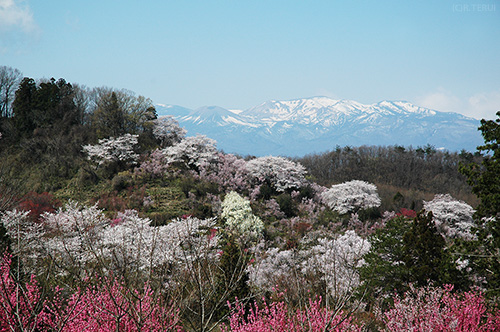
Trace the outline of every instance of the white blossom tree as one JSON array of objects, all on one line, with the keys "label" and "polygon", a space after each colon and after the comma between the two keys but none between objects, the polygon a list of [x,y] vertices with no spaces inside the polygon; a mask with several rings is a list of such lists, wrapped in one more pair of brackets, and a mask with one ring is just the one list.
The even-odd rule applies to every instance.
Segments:
[{"label": "white blossom tree", "polygon": [[320,274],[320,278],[325,282],[328,292],[335,298],[344,297],[360,285],[359,275],[357,269],[364,264],[363,256],[368,253],[371,247],[369,241],[360,237],[354,231],[350,230],[334,239],[321,238],[317,241],[320,243],[304,253],[307,258],[302,265],[302,270],[304,274]]},{"label": "white blossom tree", "polygon": [[476,226],[473,220],[473,215],[475,211],[471,206],[464,202],[455,199],[448,194],[437,194],[432,201],[424,201],[424,209],[428,212],[432,212],[435,225],[439,232],[447,238],[462,238],[468,240],[474,239],[474,235],[472,229]]},{"label": "white blossom tree", "polygon": [[299,254],[291,250],[281,250],[278,248],[268,248],[254,264],[248,266],[247,270],[250,284],[260,290],[267,291],[272,291],[277,286],[284,285],[293,281],[300,283],[300,276],[297,276],[296,272],[298,267],[300,268],[301,260]]},{"label": "white blossom tree", "polygon": [[253,214],[249,201],[240,196],[237,192],[232,191],[226,195],[222,203],[222,210],[221,217],[225,219],[225,224],[232,230],[236,230],[241,235],[245,235],[253,238],[258,237],[264,228],[264,225],[261,219]]},{"label": "white blossom tree", "polygon": [[184,128],[180,127],[178,122],[171,116],[164,116],[158,118],[153,121],[154,124],[153,129],[153,134],[160,142],[162,147],[171,146],[180,142],[184,139],[187,132]]},{"label": "white blossom tree", "polygon": [[359,236],[351,230],[332,239],[328,238],[320,238],[312,241],[318,244],[311,246],[309,241],[301,244],[302,249],[282,250],[278,248],[270,248],[258,255],[255,262],[247,268],[250,285],[262,291],[272,291],[276,287],[281,289],[286,288],[288,296],[300,299],[306,294],[310,294],[311,290],[325,294],[337,304],[345,303],[351,296],[354,289],[360,285],[358,268],[364,264],[363,256],[369,252],[371,246],[369,241]]},{"label": "white blossom tree", "polygon": [[381,200],[377,192],[376,186],[365,181],[353,180],[342,184],[334,185],[329,189],[327,191],[323,192],[321,196],[325,204],[327,204],[331,209],[343,214],[350,212],[355,212],[361,209],[365,209],[380,206]]},{"label": "white blossom tree", "polygon": [[88,159],[96,162],[100,165],[110,162],[120,162],[132,164],[136,164],[139,157],[139,155],[134,152],[134,147],[138,142],[138,135],[126,134],[116,138],[100,139],[96,145],[84,145],[82,150],[88,154]]},{"label": "white blossom tree", "polygon": [[52,213],[45,213],[41,215],[41,219],[48,235],[43,242],[43,253],[52,260],[57,268],[58,275],[80,275],[80,273],[84,273],[87,267],[96,264],[103,259],[102,235],[105,228],[109,223],[102,210],[95,205],[89,207],[82,205],[75,201],[69,201],[65,206]]},{"label": "white blossom tree", "polygon": [[306,170],[304,166],[299,163],[294,162],[282,157],[267,156],[254,159],[251,160],[246,163],[246,167],[251,177],[262,183],[268,182],[279,192],[283,192],[288,189],[293,189],[302,187],[306,182],[305,176],[306,174]]},{"label": "white blossom tree", "polygon": [[198,135],[193,137],[186,137],[178,143],[172,146],[170,146],[162,150],[166,164],[180,163],[190,168],[198,169],[202,164],[211,162],[215,158],[217,154],[216,141],[203,135]]}]

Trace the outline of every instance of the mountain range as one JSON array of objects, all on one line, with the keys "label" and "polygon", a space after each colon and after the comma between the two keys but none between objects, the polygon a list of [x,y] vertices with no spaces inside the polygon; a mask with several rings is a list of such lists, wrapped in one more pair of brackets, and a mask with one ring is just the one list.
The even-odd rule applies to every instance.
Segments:
[{"label": "mountain range", "polygon": [[325,97],[314,97],[282,101],[271,100],[246,110],[230,110],[215,106],[206,106],[194,110],[174,105],[156,105],[158,116],[171,115],[186,129],[189,137],[199,133],[216,140],[218,148],[228,153],[259,156],[269,155],[294,156],[301,156],[312,153],[322,153],[333,149],[337,146],[385,145],[414,146],[412,147],[431,145],[438,149],[474,151],[483,141],[478,128],[480,124],[479,120],[450,112],[442,112],[417,106],[405,101],[383,101],[375,104],[367,105],[352,100],[336,100]]}]

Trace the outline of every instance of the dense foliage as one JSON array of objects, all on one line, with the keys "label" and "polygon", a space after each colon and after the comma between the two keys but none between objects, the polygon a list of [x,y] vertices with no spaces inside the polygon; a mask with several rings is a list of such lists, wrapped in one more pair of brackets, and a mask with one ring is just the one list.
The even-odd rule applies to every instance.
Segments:
[{"label": "dense foliage", "polygon": [[[214,140],[200,135],[186,138],[186,131],[171,117],[157,118],[150,100],[129,91],[106,88],[91,89],[55,79],[36,81],[8,68],[0,67],[0,107],[0,248],[6,252],[0,265],[0,331],[46,330],[51,331],[158,331],[163,330],[222,331],[371,331],[440,330],[499,331],[498,296],[498,210],[495,204],[498,175],[496,171],[498,122],[482,122],[486,145],[478,154],[452,153],[431,148],[375,147],[345,148],[293,160],[283,157],[242,157],[218,151]],[[474,197],[466,183],[467,179],[480,200]],[[465,177],[458,172],[460,161]]]}]

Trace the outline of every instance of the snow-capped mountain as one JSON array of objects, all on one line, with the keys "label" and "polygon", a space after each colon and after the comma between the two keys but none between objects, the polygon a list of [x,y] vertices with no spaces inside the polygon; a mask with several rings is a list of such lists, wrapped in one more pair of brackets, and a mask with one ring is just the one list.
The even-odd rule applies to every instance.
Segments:
[{"label": "snow-capped mountain", "polygon": [[269,101],[244,111],[234,111],[215,106],[204,107],[194,110],[172,105],[157,105],[158,116],[173,115],[182,127],[186,128],[189,136],[199,133],[214,139],[218,142],[218,147],[226,152],[257,156],[272,155],[301,156],[310,153],[319,153],[334,149],[337,145],[342,146],[381,145],[424,146],[428,144],[452,151],[467,150],[472,151],[483,142],[478,129],[480,121],[456,113],[442,112],[420,107],[404,101],[383,101],[369,106],[351,100],[336,100],[325,97],[314,97],[284,101]]}]

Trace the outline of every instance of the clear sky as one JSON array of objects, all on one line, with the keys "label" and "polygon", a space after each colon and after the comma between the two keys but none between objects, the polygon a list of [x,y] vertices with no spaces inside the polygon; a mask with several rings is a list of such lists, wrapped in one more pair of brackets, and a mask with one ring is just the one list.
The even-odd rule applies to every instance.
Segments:
[{"label": "clear sky", "polygon": [[340,99],[349,99],[368,104],[384,100],[405,100],[442,111],[452,111],[479,118],[493,119],[500,108],[500,0],[400,0],[396,1],[328,0],[136,0],[0,0],[0,64],[20,69],[25,76],[36,78],[61,78],[90,87],[103,86],[128,89],[152,99],[155,103],[174,104],[190,108],[215,105],[231,109],[246,109],[271,99],[282,100],[322,95]]}]

